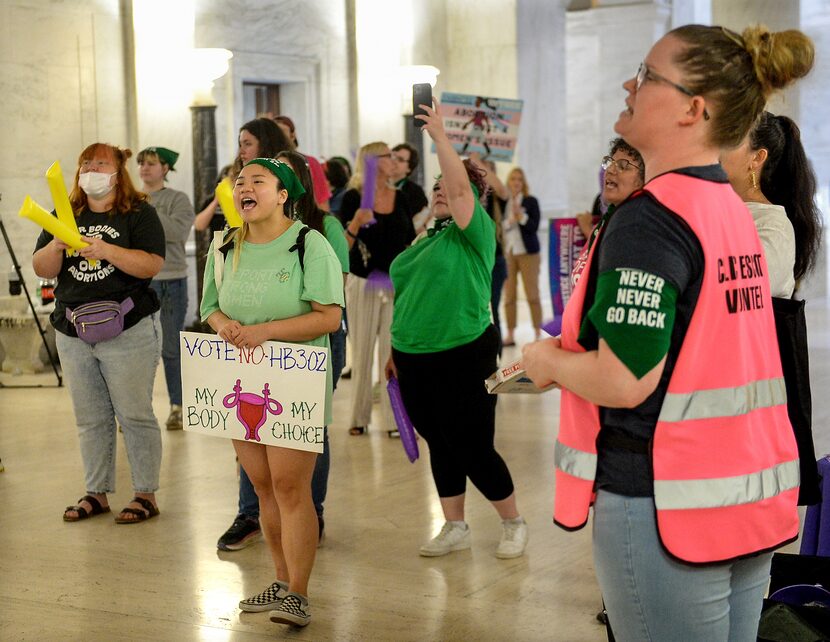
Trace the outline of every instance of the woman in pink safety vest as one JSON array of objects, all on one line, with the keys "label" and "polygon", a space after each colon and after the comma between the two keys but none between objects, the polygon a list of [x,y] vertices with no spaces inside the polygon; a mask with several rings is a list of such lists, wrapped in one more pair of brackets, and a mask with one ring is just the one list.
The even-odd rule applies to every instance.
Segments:
[{"label": "woman in pink safety vest", "polygon": [[614,130],[640,151],[646,167],[645,188],[622,205],[592,245],[584,270],[564,313],[561,338],[532,343],[523,350],[523,366],[539,387],[555,382],[562,388],[560,427],[556,445],[555,523],[571,531],[583,527],[593,504],[594,566],[617,640],[755,640],[772,550],[797,537],[798,457],[786,410],[786,396],[776,343],[766,259],[751,216],[732,189],[718,161],[720,149],[738,145],[762,110],[770,94],[811,70],[814,54],[812,42],[797,30],[772,34],[764,27],[747,28],[741,36],[724,28],[693,25],[676,28],[651,47],[636,76],[623,83],[628,95]]}]

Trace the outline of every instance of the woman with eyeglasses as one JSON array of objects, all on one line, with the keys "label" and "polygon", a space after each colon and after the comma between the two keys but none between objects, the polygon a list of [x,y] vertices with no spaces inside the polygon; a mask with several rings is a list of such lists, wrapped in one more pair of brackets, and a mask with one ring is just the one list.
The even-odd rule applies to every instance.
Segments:
[{"label": "woman with eyeglasses", "polygon": [[[354,436],[363,435],[368,429],[372,412],[372,365],[376,341],[378,345],[378,369],[382,372],[390,354],[390,328],[392,321],[394,294],[389,275],[389,265],[411,242],[415,235],[410,213],[404,198],[391,182],[394,165],[389,147],[384,142],[374,142],[360,148],[354,173],[349,182],[350,188],[343,197],[340,219],[346,221],[345,233],[350,250],[350,271],[346,285],[346,296],[352,356],[352,413],[349,433]],[[362,193],[365,189],[366,160],[370,156],[377,157],[377,169],[374,188],[374,200],[372,208],[361,208]],[[381,422],[388,435],[395,436],[391,408],[387,394],[380,393]]]},{"label": "woman with eyeglasses", "polygon": [[760,115],[770,94],[809,72],[815,55],[811,41],[797,30],[772,34],[764,27],[750,27],[741,36],[724,28],[694,25],[673,29],[650,49],[636,76],[623,83],[628,95],[614,130],[640,151],[647,169],[642,194],[623,203],[592,246],[585,267],[565,310],[561,337],[534,343],[524,349],[523,366],[537,385],[558,384],[562,389],[556,453],[555,523],[571,531],[583,527],[593,504],[594,564],[611,625],[618,640],[755,640],[773,550],[797,538],[798,455],[786,408],[786,395],[776,341],[766,261],[751,215],[731,187],[718,161],[720,149],[738,146]]},{"label": "woman with eyeglasses", "polygon": [[590,245],[618,207],[634,192],[643,187],[645,175],[645,167],[642,157],[638,151],[627,143],[620,137],[611,140],[609,155],[602,159],[601,166],[604,171],[602,191],[599,197],[607,206],[605,213],[600,215],[600,219],[595,227],[592,222],[593,218],[591,211],[576,215],[581,230],[588,241],[586,248]]},{"label": "woman with eyeglasses", "polygon": [[[431,206],[435,221],[430,231],[394,260],[390,272],[395,289],[395,307],[392,328],[392,355],[386,369],[387,377],[397,375],[403,401],[415,428],[429,445],[431,469],[445,521],[439,533],[420,548],[420,556],[435,557],[471,548],[470,529],[464,518],[467,479],[490,501],[502,521],[502,536],[494,555],[505,560],[523,555],[528,539],[528,527],[517,508],[515,492],[510,472],[494,445],[496,396],[488,394],[483,381],[496,369],[500,338],[490,319],[491,273],[495,257],[495,224],[483,208],[480,198],[488,191],[483,170],[470,161],[462,162],[448,139],[436,107],[421,105],[427,114],[418,116],[435,145],[442,174],[436,183]],[[436,393],[436,386],[447,385],[450,390]],[[446,378],[446,384],[436,384],[436,375]]]},{"label": "woman with eyeglasses", "polygon": [[530,310],[535,339],[538,340],[541,332],[542,312],[538,283],[541,262],[540,245],[538,237],[538,229],[540,221],[540,209],[537,199],[530,195],[525,175],[521,168],[515,166],[508,175],[507,182],[509,196],[503,206],[502,235],[504,250],[507,266],[507,277],[504,288],[504,305],[507,321],[507,331],[502,344],[507,347],[515,345],[514,333],[517,323],[517,281],[520,274]]}]

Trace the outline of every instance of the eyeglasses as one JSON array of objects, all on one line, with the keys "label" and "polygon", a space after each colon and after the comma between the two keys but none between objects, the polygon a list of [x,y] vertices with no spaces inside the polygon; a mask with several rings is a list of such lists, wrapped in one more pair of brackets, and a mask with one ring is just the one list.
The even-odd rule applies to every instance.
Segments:
[{"label": "eyeglasses", "polygon": [[[635,90],[639,91],[641,87],[646,80],[659,81],[665,82],[687,96],[694,97],[698,95],[689,89],[666,78],[656,73],[647,66],[645,62],[642,62],[638,69],[635,82]],[[703,113],[704,120],[709,120],[710,117],[705,107]]]},{"label": "eyeglasses", "polygon": [[630,168],[636,168],[637,170],[641,170],[641,166],[634,163],[626,159],[615,159],[610,156],[606,156],[602,159],[601,166],[603,170],[608,170],[613,165],[615,165],[618,171],[625,171]]}]

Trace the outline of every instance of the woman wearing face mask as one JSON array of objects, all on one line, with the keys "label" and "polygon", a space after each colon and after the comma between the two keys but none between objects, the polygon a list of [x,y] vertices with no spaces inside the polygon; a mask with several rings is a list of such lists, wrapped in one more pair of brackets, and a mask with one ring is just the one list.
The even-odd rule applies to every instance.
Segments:
[{"label": "woman wearing face mask", "polygon": [[[421,556],[435,557],[471,547],[470,529],[465,521],[466,484],[468,478],[492,504],[502,521],[502,535],[495,556],[504,559],[522,556],[528,540],[527,525],[517,510],[515,493],[510,472],[494,446],[496,397],[487,393],[484,381],[495,369],[500,337],[490,320],[491,274],[495,256],[495,224],[484,209],[478,197],[487,191],[484,171],[471,162],[462,163],[448,139],[440,116],[432,107],[421,105],[427,114],[419,117],[436,146],[442,176],[433,188],[432,213],[436,221],[431,231],[394,259],[390,272],[395,290],[395,307],[391,333],[393,353],[386,367],[387,377],[398,376],[403,402],[416,429],[429,444],[432,473],[446,522],[439,533],[420,548]],[[453,394],[436,394],[436,373],[447,378]]]},{"label": "woman wearing face mask", "polygon": [[[291,149],[291,143],[282,130],[273,120],[266,118],[258,118],[244,124],[240,129],[238,154],[230,172],[231,182],[235,181],[245,163],[257,157],[276,158],[279,153]],[[259,504],[252,484],[243,467],[239,471],[239,488],[238,511],[230,527],[222,534],[217,542],[217,549],[228,551],[240,550],[257,541],[261,534],[259,522]]]},{"label": "woman wearing face mask", "polygon": [[[409,244],[416,235],[405,199],[389,182],[394,169],[394,162],[388,146],[380,141],[363,146],[359,153],[354,174],[342,202],[341,219],[347,221],[345,232],[350,249],[350,272],[346,286],[346,295],[349,314],[349,334],[352,350],[352,389],[353,401],[350,434],[354,436],[362,435],[367,431],[372,411],[372,365],[376,341],[378,345],[378,368],[382,370],[390,355],[390,338],[389,331],[392,321],[394,295],[388,273],[391,263]],[[362,192],[368,187],[364,183],[366,160],[370,155],[377,157],[377,171],[374,189],[374,201],[372,209],[361,207]],[[394,436],[391,411],[387,394],[381,392],[380,399],[382,423],[390,436]]]},{"label": "woman wearing face mask", "polygon": [[179,333],[184,327],[188,301],[187,262],[185,252],[185,245],[194,221],[194,211],[189,199],[185,193],[165,187],[168,172],[173,170],[179,154],[164,147],[149,147],[138,153],[137,160],[141,179],[150,204],[154,207],[164,228],[166,241],[166,258],[162,269],[150,284],[159,296],[163,339],[162,346],[162,358],[171,409],[166,424],[167,430],[182,430],[182,399]]},{"label": "woman wearing face mask", "polygon": [[517,167],[512,170],[508,176],[507,183],[510,195],[503,207],[503,236],[504,250],[507,263],[507,278],[504,288],[504,303],[507,320],[507,333],[504,338],[504,346],[515,346],[514,334],[516,323],[517,281],[520,273],[530,309],[535,338],[538,339],[541,331],[542,314],[538,283],[541,260],[538,228],[540,221],[540,211],[537,199],[530,195],[523,170]]},{"label": "woman wearing face mask", "polygon": [[[132,477],[135,498],[115,518],[118,524],[133,524],[159,515],[155,494],[158,488],[161,456],[161,434],[152,406],[152,389],[161,349],[161,331],[158,299],[150,285],[165,260],[165,235],[157,214],[144,195],[136,191],[125,166],[132,152],[99,142],[82,151],[70,197],[78,228],[88,246],[68,257],[66,245],[45,231],[39,236],[33,258],[34,272],[42,278],[58,278],[55,290],[56,307],[50,319],[56,330],[57,348],[73,401],[85,473],[86,495],[64,511],[64,521],[78,521],[110,511],[107,494],[115,492],[116,416],[122,429]],[[111,338],[90,344],[81,338],[66,313],[82,305],[109,300],[125,308],[123,332]]]},{"label": "woman wearing face mask", "polygon": [[[296,251],[292,251],[303,224],[294,217],[293,204],[305,191],[287,164],[267,157],[249,160],[236,180],[233,200],[245,223],[233,233],[233,245],[225,259],[224,277],[218,290],[214,276],[214,252],[210,253],[205,272],[201,316],[227,343],[250,349],[272,339],[329,348],[329,334],[339,328],[343,301],[342,271],[332,248],[322,235],[312,230],[306,234],[303,267]],[[309,624],[308,583],[314,561],[318,528],[311,496],[311,481],[317,453],[262,444],[251,441],[232,440],[240,462],[253,483],[259,500],[260,520],[275,569],[275,580],[263,592],[239,602],[243,611],[270,611],[271,621],[302,626]],[[332,380],[329,369],[326,396],[326,424],[331,422]],[[281,272],[289,275],[287,282],[272,276]]]},{"label": "woman wearing face mask", "polygon": [[762,26],[747,28],[741,36],[722,27],[691,25],[673,29],[650,49],[636,76],[623,83],[628,95],[614,130],[640,151],[646,166],[644,191],[623,204],[594,243],[564,314],[561,337],[525,346],[522,366],[538,386],[556,383],[563,389],[556,452],[555,522],[570,531],[583,527],[593,503],[594,564],[611,625],[618,640],[755,640],[773,550],[798,537],[798,455],[786,408],[786,395],[779,353],[768,348],[777,341],[764,253],[752,219],[718,163],[720,150],[741,143],[773,92],[809,72],[815,55],[811,41],[798,30],[772,34]]}]

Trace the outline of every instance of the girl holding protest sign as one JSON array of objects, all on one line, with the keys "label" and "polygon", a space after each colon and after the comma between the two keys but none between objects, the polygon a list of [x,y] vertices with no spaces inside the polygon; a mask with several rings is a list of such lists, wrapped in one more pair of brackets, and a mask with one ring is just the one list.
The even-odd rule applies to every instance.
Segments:
[{"label": "girl holding protest sign", "polygon": [[[270,339],[329,347],[329,334],[339,328],[344,300],[341,267],[330,245],[320,233],[309,229],[302,240],[303,224],[294,218],[293,203],[305,191],[294,173],[285,163],[269,158],[255,158],[246,163],[236,180],[233,200],[245,223],[224,240],[231,243],[220,288],[216,286],[213,251],[209,256],[205,272],[201,315],[221,338],[239,348],[253,348]],[[275,566],[276,581],[259,594],[239,603],[243,611],[270,611],[272,621],[303,626],[309,624],[308,583],[315,556],[318,525],[311,497],[311,480],[317,453],[237,440],[233,441],[237,456],[254,485],[259,501],[261,526]],[[326,424],[331,422],[331,369],[327,369]],[[298,239],[304,246],[302,262],[299,255]],[[256,296],[251,296],[251,287],[260,289]],[[276,279],[276,273],[289,275]],[[258,305],[253,300],[267,302]]]},{"label": "girl holding protest sign", "polygon": [[[435,557],[471,547],[470,529],[464,519],[467,478],[490,500],[502,520],[503,533],[495,555],[500,558],[514,558],[523,555],[528,539],[527,525],[517,510],[513,481],[505,462],[494,447],[496,397],[487,393],[484,381],[496,369],[499,338],[490,316],[491,274],[495,257],[495,224],[483,208],[478,196],[486,192],[485,172],[470,161],[463,163],[447,138],[441,117],[433,107],[421,105],[427,114],[417,116],[435,143],[442,175],[433,187],[432,213],[436,222],[430,232],[397,257],[389,270],[395,290],[395,306],[392,327],[392,355],[386,366],[387,377],[398,376],[402,399],[416,429],[429,444],[432,473],[446,522],[439,533],[420,548],[421,556]],[[436,386],[449,385],[452,393],[436,393]],[[438,376],[446,378],[446,384],[437,381]]]}]

